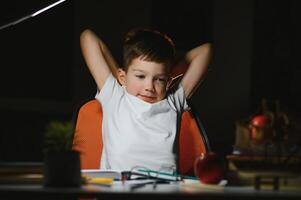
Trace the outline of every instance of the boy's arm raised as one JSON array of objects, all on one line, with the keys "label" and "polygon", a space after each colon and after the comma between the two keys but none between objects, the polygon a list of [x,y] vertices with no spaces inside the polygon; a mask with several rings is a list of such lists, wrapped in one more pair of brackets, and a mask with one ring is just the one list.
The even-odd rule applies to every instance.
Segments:
[{"label": "boy's arm raised", "polygon": [[80,43],[83,55],[85,59],[87,65],[97,85],[98,89],[102,88],[104,84],[106,79],[110,74],[111,73],[116,77],[118,66],[116,62],[112,56],[110,52],[106,46],[96,34],[90,30],[87,29],[82,32],[80,38]]},{"label": "boy's arm raised", "polygon": [[205,76],[206,73],[208,68],[209,63],[211,56],[211,44],[209,43],[205,43],[191,50],[185,55],[185,59],[189,64],[189,66],[181,81],[181,83],[183,87],[185,95],[187,99],[191,97],[193,93],[197,88]]}]

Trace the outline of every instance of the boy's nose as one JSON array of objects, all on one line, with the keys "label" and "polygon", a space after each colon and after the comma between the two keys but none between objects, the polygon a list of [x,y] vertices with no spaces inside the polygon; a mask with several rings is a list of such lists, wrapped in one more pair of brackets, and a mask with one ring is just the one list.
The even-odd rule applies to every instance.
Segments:
[{"label": "boy's nose", "polygon": [[150,81],[147,81],[146,85],[145,90],[153,92],[154,90],[154,84],[152,80],[148,80]]}]

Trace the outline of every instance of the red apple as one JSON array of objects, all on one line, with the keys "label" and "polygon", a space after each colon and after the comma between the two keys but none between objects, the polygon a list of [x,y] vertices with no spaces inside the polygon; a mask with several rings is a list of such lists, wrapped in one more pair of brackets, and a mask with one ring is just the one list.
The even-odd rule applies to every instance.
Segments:
[{"label": "red apple", "polygon": [[251,124],[254,126],[261,127],[265,127],[270,125],[271,121],[269,116],[265,115],[257,115],[253,117],[251,121]]},{"label": "red apple", "polygon": [[272,120],[270,116],[266,115],[258,115],[254,117],[253,117],[251,121],[251,138],[255,143],[259,144],[263,143],[272,136],[273,129],[272,128]]},{"label": "red apple", "polygon": [[213,152],[209,152],[202,155],[196,159],[194,169],[195,174],[202,183],[211,184],[216,184],[220,182],[224,177],[226,171],[225,162],[223,158],[217,154]]}]

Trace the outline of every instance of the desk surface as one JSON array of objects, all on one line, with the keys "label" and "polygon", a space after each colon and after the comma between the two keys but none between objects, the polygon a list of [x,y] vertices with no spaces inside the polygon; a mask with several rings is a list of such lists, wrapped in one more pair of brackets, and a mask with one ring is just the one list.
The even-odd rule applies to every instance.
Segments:
[{"label": "desk surface", "polygon": [[249,187],[209,187],[185,185],[181,184],[165,184],[159,185],[155,188],[151,185],[146,185],[143,187],[133,190],[127,185],[120,184],[108,187],[109,186],[95,185],[84,185],[79,188],[47,188],[40,184],[2,184],[0,187],[0,199],[43,199],[76,199],[79,197],[89,197],[98,198],[103,200],[108,199],[120,199],[124,200],[131,199],[157,199],[155,200],[164,199],[183,199],[187,200],[192,199],[224,199],[254,199],[258,200],[263,199],[301,199],[301,191],[296,190],[292,191],[255,190]]}]

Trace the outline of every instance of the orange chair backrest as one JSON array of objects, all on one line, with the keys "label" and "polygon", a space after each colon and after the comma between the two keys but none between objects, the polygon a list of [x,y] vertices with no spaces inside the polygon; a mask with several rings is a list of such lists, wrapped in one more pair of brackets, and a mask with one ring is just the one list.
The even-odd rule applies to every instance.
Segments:
[{"label": "orange chair backrest", "polygon": [[[73,143],[73,150],[80,151],[81,167],[83,169],[99,169],[102,152],[103,145],[102,138],[102,111],[101,104],[96,100],[91,100],[85,104],[81,107],[78,113],[75,132]],[[187,175],[193,175],[194,163],[197,157],[203,153],[207,152],[207,141],[202,137],[202,133],[199,128],[196,120],[190,111],[183,112],[180,134],[179,139],[179,173]]]},{"label": "orange chair backrest", "polygon": [[100,169],[100,163],[102,152],[103,145],[102,138],[102,108],[100,103],[96,100],[91,100],[83,105],[78,112],[75,130],[73,142],[73,150],[80,152],[81,169]]}]

